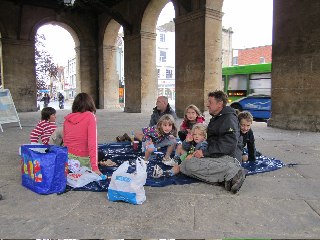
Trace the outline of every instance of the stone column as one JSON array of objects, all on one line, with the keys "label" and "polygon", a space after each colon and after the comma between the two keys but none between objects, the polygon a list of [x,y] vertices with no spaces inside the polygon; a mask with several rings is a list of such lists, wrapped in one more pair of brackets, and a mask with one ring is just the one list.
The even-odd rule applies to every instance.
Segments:
[{"label": "stone column", "polygon": [[222,25],[222,12],[205,7],[198,10],[175,18],[176,48],[176,80],[175,84],[176,92],[176,111],[178,116],[182,118],[186,106],[190,104],[195,104],[202,111],[206,110],[207,96],[208,92],[218,89],[222,89],[221,79],[222,69],[221,51]]},{"label": "stone column", "polygon": [[116,70],[116,65],[117,61],[116,60],[117,48],[114,46],[103,46],[103,69],[102,67],[103,75],[103,83],[100,87],[100,93],[102,94],[103,102],[99,104],[102,105],[103,103],[103,108],[108,109],[116,109],[120,108],[119,99],[119,77]]},{"label": "stone column", "polygon": [[291,129],[313,131],[320,131],[320,110],[319,106],[320,100],[320,86],[319,82],[320,70],[320,43],[319,39],[320,33],[320,28],[319,1],[282,0],[280,1],[274,1],[273,26],[272,80],[272,111],[271,118],[268,122],[268,126],[286,129]]},{"label": "stone column", "polygon": [[156,63],[156,34],[148,32],[141,32],[141,43],[142,48],[141,54],[142,58],[141,65],[141,105],[141,112],[147,113],[150,112],[150,114],[155,106],[156,101],[158,94],[158,81]]},{"label": "stone column", "polygon": [[140,33],[136,35],[128,35],[130,36],[124,35],[124,66],[125,98],[125,105],[124,112],[141,113],[141,40]]},{"label": "stone column", "polygon": [[34,41],[7,39],[1,38],[2,46],[2,59],[3,81],[3,87],[10,90],[15,106],[18,112],[23,112],[37,111],[36,92],[37,94],[36,85],[35,62],[35,52]]},{"label": "stone column", "polygon": [[125,112],[151,112],[153,107],[155,106],[155,101],[157,97],[157,81],[156,58],[156,33],[142,32],[139,34],[124,37],[124,44],[125,88]]},{"label": "stone column", "polygon": [[98,101],[99,97],[98,88],[98,83],[99,79],[98,74],[98,68],[99,68],[98,64],[97,49],[95,46],[91,46],[85,47],[80,46],[75,48],[76,52],[77,74],[77,84],[76,88],[77,93],[81,92],[85,92],[92,96],[96,103],[96,106],[99,106]]}]

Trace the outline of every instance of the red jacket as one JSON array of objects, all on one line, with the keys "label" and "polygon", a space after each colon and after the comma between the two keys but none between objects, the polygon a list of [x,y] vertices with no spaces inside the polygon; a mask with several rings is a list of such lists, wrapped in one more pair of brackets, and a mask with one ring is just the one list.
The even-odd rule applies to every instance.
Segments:
[{"label": "red jacket", "polygon": [[64,125],[63,143],[68,149],[68,153],[78,156],[83,157],[90,157],[90,161],[92,170],[98,170],[97,151],[97,132],[96,117],[92,112],[86,111],[87,112],[80,113],[80,112],[68,114],[65,118]]},{"label": "red jacket", "polygon": [[180,126],[180,127],[181,132],[183,130],[187,130],[187,129],[191,130],[194,124],[199,123],[203,123],[205,122],[205,118],[201,116],[198,116],[196,119],[196,123],[192,124],[191,123],[186,121],[187,120],[183,120],[183,121]]}]

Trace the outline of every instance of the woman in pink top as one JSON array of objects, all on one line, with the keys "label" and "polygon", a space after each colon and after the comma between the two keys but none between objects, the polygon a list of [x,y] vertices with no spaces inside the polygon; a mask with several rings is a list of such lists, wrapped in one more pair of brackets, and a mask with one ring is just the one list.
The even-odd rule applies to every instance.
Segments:
[{"label": "woman in pink top", "polygon": [[63,140],[64,146],[68,147],[68,155],[69,159],[74,159],[79,160],[82,166],[86,166],[88,167],[101,176],[101,173],[98,168],[97,141],[97,128],[96,119],[95,115],[96,109],[94,102],[91,96],[86,93],[79,93],[76,97],[73,103],[72,108],[72,113],[68,114],[65,118],[63,130]]}]

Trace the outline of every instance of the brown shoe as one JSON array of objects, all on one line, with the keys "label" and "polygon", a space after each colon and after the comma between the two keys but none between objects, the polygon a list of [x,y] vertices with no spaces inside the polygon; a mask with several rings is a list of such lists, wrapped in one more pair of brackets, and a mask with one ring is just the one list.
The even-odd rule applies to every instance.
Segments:
[{"label": "brown shoe", "polygon": [[125,142],[126,141],[131,141],[131,140],[130,136],[126,133],[125,132],[123,136]]},{"label": "brown shoe", "polygon": [[122,136],[117,136],[116,139],[117,142],[121,142],[125,141],[125,138]]},{"label": "brown shoe", "polygon": [[242,169],[240,169],[237,174],[233,177],[231,182],[232,184],[231,188],[231,192],[235,194],[236,193],[239,191],[245,179],[246,175],[246,170]]},{"label": "brown shoe", "polygon": [[231,191],[232,181],[232,179],[228,181],[224,181],[224,186],[227,191]]}]

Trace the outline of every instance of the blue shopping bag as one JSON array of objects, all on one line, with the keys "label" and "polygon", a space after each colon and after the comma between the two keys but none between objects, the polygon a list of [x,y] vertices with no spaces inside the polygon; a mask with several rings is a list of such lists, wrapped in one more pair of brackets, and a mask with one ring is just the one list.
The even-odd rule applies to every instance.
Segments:
[{"label": "blue shopping bag", "polygon": [[22,181],[22,185],[31,190],[39,194],[43,194],[62,193],[65,191],[67,181],[68,165],[68,155],[67,148],[58,146],[50,145],[22,145],[21,148],[22,166],[21,164]]}]

